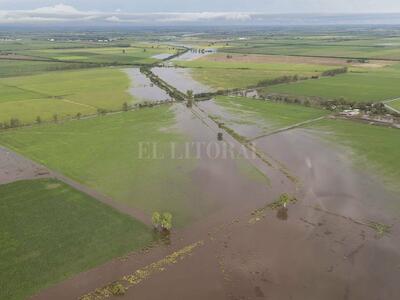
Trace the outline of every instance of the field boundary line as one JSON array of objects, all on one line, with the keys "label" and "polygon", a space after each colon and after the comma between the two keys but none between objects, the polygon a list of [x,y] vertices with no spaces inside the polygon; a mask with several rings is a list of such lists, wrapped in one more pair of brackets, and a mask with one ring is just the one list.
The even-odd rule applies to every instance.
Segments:
[{"label": "field boundary line", "polygon": [[55,96],[47,94],[40,92],[39,92],[32,90],[24,88],[18,86],[3,84],[5,83],[0,83],[0,85],[2,85],[6,87],[14,88],[22,91],[27,92],[33,93],[44,96],[47,98],[50,98]]},{"label": "field boundary line", "polygon": [[322,116],[317,118],[308,120],[301,122],[285,127],[278,129],[268,133],[257,136],[251,139],[249,139],[250,142],[266,137],[276,134],[294,129],[305,125],[325,119],[326,116]]},{"label": "field boundary line", "polygon": [[68,99],[60,99],[61,101],[69,103],[78,105],[86,107],[91,108],[97,109],[97,107],[90,105],[78,102],[73,101]]},{"label": "field boundary line", "polygon": [[386,108],[396,113],[400,114],[400,110],[397,109],[391,106],[390,105],[389,103],[397,101],[400,101],[400,97],[398,97],[398,98],[386,100],[382,102],[384,104],[385,108]]}]

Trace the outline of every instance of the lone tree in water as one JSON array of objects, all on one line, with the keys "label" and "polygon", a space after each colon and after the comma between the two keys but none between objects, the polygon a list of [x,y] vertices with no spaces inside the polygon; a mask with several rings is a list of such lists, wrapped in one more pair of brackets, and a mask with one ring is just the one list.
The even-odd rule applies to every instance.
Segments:
[{"label": "lone tree in water", "polygon": [[188,90],[187,93],[187,107],[190,108],[193,106],[194,98],[194,94],[192,90]]},{"label": "lone tree in water", "polygon": [[172,228],[172,214],[167,212],[165,212],[161,214],[158,212],[154,212],[152,216],[152,222],[155,229],[161,232],[169,232]]}]

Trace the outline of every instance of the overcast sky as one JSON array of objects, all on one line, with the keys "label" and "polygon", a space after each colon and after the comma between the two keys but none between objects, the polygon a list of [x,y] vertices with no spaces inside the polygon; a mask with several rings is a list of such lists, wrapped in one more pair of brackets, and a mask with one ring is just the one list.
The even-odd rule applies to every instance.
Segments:
[{"label": "overcast sky", "polygon": [[268,14],[305,13],[322,13],[326,14],[345,13],[400,13],[400,0],[114,0],[110,1],[88,0],[0,0],[0,24],[19,23],[60,22],[79,22],[138,23],[154,22],[167,23],[202,22],[251,23],[262,23],[268,21]]},{"label": "overcast sky", "polygon": [[92,0],[7,0],[0,0],[0,10],[24,10],[47,6],[52,6],[58,4],[70,5],[80,10],[91,10],[112,11],[119,9],[129,12],[151,12],[210,11],[245,11],[271,13],[300,13],[309,12],[316,13],[320,12],[329,13],[338,12],[345,13],[366,12],[370,13],[377,12],[400,12],[400,0],[114,0],[110,1]]}]

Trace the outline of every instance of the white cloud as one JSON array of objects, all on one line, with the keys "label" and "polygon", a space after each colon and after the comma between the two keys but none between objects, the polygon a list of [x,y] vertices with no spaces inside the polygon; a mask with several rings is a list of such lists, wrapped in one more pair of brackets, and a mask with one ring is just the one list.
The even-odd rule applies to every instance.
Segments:
[{"label": "white cloud", "polygon": [[38,8],[31,11],[32,13],[53,14],[81,14],[81,12],[76,9],[72,6],[61,4],[56,4],[58,5],[44,7]]},{"label": "white cloud", "polygon": [[[325,23],[332,24],[338,24],[338,19],[331,15],[322,16],[302,16],[290,17],[283,15],[274,15],[258,12],[188,12],[182,13],[174,12],[162,13],[164,12],[152,13],[128,13],[124,12],[119,9],[112,12],[90,11],[85,11],[79,10],[72,6],[63,4],[58,4],[53,6],[48,6],[30,10],[0,10],[0,24],[62,23],[85,24],[113,24],[133,23],[142,24],[165,24],[169,23],[176,24],[187,24],[191,23],[198,24],[213,24],[217,23],[226,24],[282,24],[286,25],[310,23],[317,24]],[[342,22],[349,23],[399,23],[400,18],[393,16],[390,18],[382,18],[369,19],[364,17],[352,18],[342,18]]]}]

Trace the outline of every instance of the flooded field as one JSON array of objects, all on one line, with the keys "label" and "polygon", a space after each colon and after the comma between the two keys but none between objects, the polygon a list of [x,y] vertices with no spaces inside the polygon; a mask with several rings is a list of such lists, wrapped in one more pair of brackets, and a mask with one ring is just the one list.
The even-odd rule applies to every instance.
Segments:
[{"label": "flooded field", "polygon": [[184,68],[162,67],[156,67],[151,70],[163,80],[176,88],[180,91],[185,93],[189,90],[192,90],[195,94],[200,93],[208,92],[212,91],[212,89],[194,80],[191,75],[191,70]]},{"label": "flooded field", "polygon": [[140,72],[139,68],[132,68],[124,70],[128,75],[131,81],[131,86],[128,92],[138,101],[154,101],[154,102],[171,100],[170,99],[169,95],[163,90],[156,86],[144,75]]},{"label": "flooded field", "polygon": [[156,59],[163,60],[168,58],[173,54],[166,53],[161,53],[163,54],[158,54],[151,57]]},{"label": "flooded field", "polygon": [[[189,148],[190,155],[197,154],[196,167],[190,176],[199,189],[191,195],[192,203],[199,203],[191,209],[201,210],[203,206],[214,207],[213,212],[206,215],[199,221],[172,234],[167,245],[156,247],[109,263],[73,278],[38,295],[32,299],[69,299],[78,297],[117,279],[129,288],[121,299],[143,298],[157,300],[162,296],[168,299],[307,299],[394,299],[399,292],[396,278],[400,275],[400,267],[392,262],[400,260],[400,233],[396,227],[391,228],[391,232],[382,234],[370,226],[371,222],[393,225],[398,222],[398,215],[387,213],[385,205],[398,200],[363,173],[356,169],[345,155],[337,149],[330,147],[311,132],[300,129],[278,134],[257,140],[256,146],[264,152],[271,161],[271,166],[255,157],[228,159],[221,156],[211,158],[206,146],[212,144],[231,144],[235,152],[239,152],[240,144],[224,132],[224,142],[218,142],[216,138],[221,129],[207,117],[208,113],[221,113],[215,103],[210,105],[202,102],[201,109],[195,107],[191,110],[180,104],[175,105],[176,127],[198,146]],[[295,195],[296,201],[286,207],[275,208],[270,206],[283,192]],[[169,262],[171,258],[186,252],[189,246],[190,251],[187,257]],[[282,171],[283,167],[299,180],[293,183]],[[249,165],[258,168],[257,176]],[[140,272],[145,272],[146,277],[137,277]],[[225,110],[224,117],[229,117]]]}]

